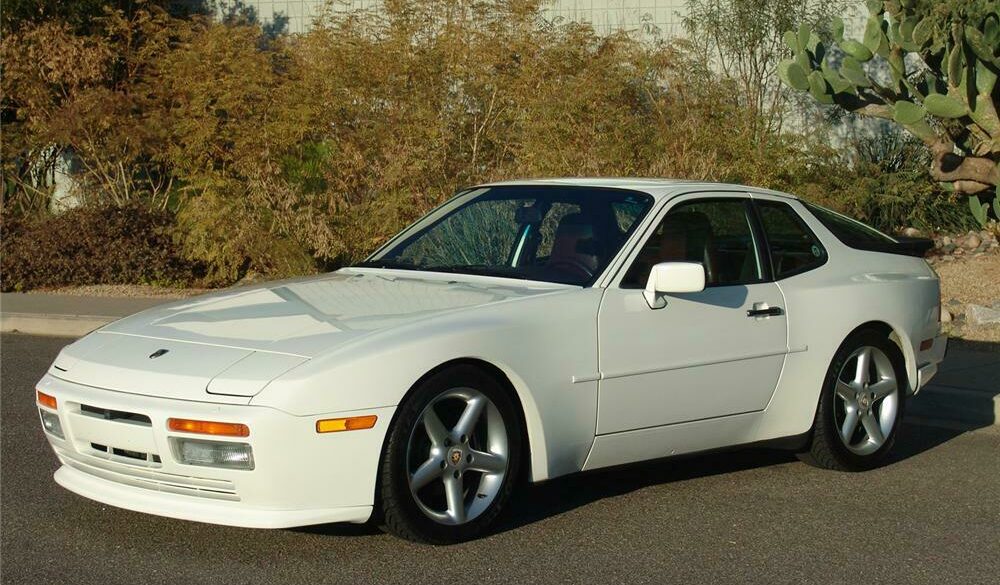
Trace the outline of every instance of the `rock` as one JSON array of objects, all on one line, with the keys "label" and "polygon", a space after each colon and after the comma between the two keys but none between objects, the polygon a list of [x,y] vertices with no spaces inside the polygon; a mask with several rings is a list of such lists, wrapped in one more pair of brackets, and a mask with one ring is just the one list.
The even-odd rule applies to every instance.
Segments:
[{"label": "rock", "polygon": [[966,238],[964,243],[964,247],[970,249],[975,249],[979,247],[982,243],[982,239],[977,233],[972,233]]},{"label": "rock", "polygon": [[947,236],[944,236],[941,240],[941,246],[943,247],[951,245],[953,245],[953,241],[951,237]]},{"label": "rock", "polygon": [[946,254],[950,254],[954,252],[956,249],[956,245],[952,243],[949,241],[950,242],[942,246],[942,253]]},{"label": "rock", "polygon": [[966,312],[966,316],[970,322],[979,325],[996,323],[1000,323],[1000,308],[995,308],[972,304],[968,304]]},{"label": "rock", "polygon": [[941,314],[940,321],[943,323],[950,323],[953,319],[951,312],[945,308],[941,308]]},{"label": "rock", "polygon": [[922,237],[923,233],[919,230],[913,227],[907,227],[902,231],[902,235],[909,237]]},{"label": "rock", "polygon": [[945,304],[946,306],[954,308],[959,308],[963,306],[962,302],[956,299],[949,299]]}]

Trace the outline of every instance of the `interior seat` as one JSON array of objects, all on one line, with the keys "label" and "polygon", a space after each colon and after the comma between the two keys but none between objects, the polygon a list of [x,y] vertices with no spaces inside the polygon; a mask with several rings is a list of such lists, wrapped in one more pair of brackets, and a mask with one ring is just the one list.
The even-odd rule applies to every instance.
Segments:
[{"label": "interior seat", "polygon": [[664,218],[659,246],[659,255],[658,262],[668,262],[677,261],[702,263],[706,273],[706,283],[715,283],[717,264],[714,247],[714,236],[710,220],[704,213],[688,211],[668,215]]},{"label": "interior seat", "polygon": [[581,273],[587,272],[586,276],[592,276],[601,264],[595,239],[595,232],[593,223],[583,213],[572,213],[565,216],[561,219],[555,232],[552,250],[547,265],[563,269],[574,267]]}]

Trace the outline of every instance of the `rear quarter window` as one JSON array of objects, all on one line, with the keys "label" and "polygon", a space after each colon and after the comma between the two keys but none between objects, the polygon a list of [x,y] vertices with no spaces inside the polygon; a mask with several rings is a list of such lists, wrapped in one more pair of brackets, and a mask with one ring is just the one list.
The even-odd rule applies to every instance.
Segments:
[{"label": "rear quarter window", "polygon": [[851,247],[862,249],[869,249],[873,246],[883,246],[898,243],[895,239],[879,231],[856,220],[817,205],[803,202],[803,204],[821,223],[843,243]]},{"label": "rear quarter window", "polygon": [[761,200],[755,203],[767,243],[774,279],[778,280],[816,268],[824,264],[827,259],[827,252],[818,239],[808,227],[796,211],[787,204],[782,202]]}]

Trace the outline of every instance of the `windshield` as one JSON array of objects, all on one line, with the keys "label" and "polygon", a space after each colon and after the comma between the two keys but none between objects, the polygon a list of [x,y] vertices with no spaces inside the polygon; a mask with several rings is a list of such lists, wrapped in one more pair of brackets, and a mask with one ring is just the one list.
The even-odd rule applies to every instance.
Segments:
[{"label": "windshield", "polygon": [[587,286],[596,280],[652,205],[652,198],[645,194],[626,190],[582,187],[528,186],[499,186],[471,190],[459,195],[415,224],[382,251],[357,266],[486,275]]}]

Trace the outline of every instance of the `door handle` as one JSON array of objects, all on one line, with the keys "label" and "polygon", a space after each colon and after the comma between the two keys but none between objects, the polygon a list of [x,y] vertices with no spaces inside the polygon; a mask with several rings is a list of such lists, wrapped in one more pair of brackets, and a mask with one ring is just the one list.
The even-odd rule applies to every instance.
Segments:
[{"label": "door handle", "polygon": [[754,308],[747,311],[747,317],[753,318],[758,317],[778,316],[783,314],[783,310],[779,307]]}]

